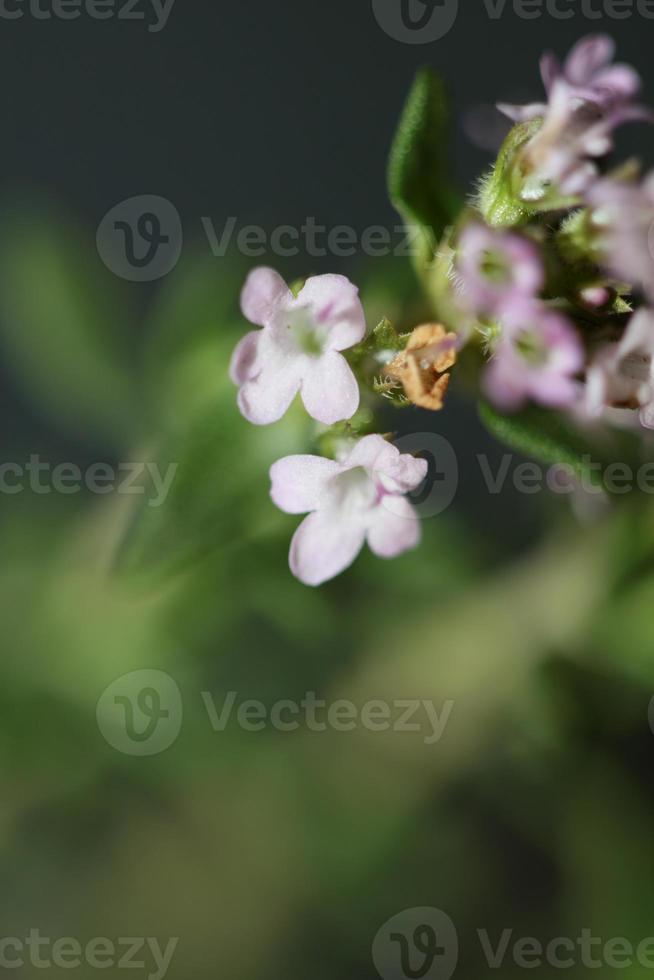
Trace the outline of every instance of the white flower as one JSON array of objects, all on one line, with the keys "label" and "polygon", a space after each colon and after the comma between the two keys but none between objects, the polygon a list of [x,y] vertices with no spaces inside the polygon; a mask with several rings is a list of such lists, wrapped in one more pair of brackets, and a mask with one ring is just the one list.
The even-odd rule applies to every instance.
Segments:
[{"label": "white flower", "polygon": [[237,346],[231,361],[230,376],[239,387],[238,403],[242,414],[253,424],[264,425],[279,421],[299,391],[308,413],[316,420],[328,425],[353,417],[359,406],[359,388],[353,372],[340,352],[359,343],[365,335],[365,318],[356,287],[343,276],[329,275],[309,278],[296,299],[275,270],[260,267],[251,273],[244,288],[241,301],[243,313],[250,322],[264,328],[246,335]]},{"label": "white flower", "polygon": [[278,461],[271,469],[271,497],[281,510],[291,514],[310,513],[296,532],[291,545],[289,562],[292,573],[306,585],[317,586],[338,575],[353,563],[366,541],[376,555],[383,558],[392,558],[418,545],[421,535],[418,515],[404,495],[419,486],[426,478],[428,467],[424,460],[405,455],[378,434],[362,438],[339,462],[310,455],[291,456]]}]

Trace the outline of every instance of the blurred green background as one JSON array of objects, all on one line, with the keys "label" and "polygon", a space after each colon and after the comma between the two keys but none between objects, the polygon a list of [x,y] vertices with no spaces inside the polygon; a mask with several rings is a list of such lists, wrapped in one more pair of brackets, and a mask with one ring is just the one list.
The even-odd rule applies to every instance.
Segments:
[{"label": "blurred green background", "polygon": [[[425,523],[422,548],[390,564],[365,554],[345,576],[315,592],[295,583],[286,566],[289,541],[297,520],[279,513],[268,500],[267,466],[282,454],[306,451],[311,439],[300,411],[270,429],[255,429],[240,419],[225,368],[244,326],[237,307],[245,265],[191,252],[143,305],[133,309],[131,291],[88,254],[89,233],[48,200],[4,212],[0,265],[0,340],[6,376],[29,421],[8,430],[5,459],[23,463],[35,452],[54,464],[155,460],[180,467],[165,507],[149,508],[130,495],[0,494],[0,611],[7,639],[0,686],[2,936],[95,937],[180,937],[168,977],[291,980],[375,977],[371,943],[387,919],[405,909],[429,905],[448,912],[460,936],[459,977],[477,980],[488,971],[475,930],[487,929],[495,943],[507,927],[518,937],[577,937],[584,927],[606,940],[623,935],[635,943],[654,933],[652,736],[647,711],[653,693],[651,507],[624,507],[582,527],[563,498],[488,496],[470,462],[476,451],[503,452],[484,435],[464,395],[456,391],[443,416],[403,415],[404,431],[444,431],[460,452],[462,485],[452,508]],[[222,732],[213,731],[201,695],[209,691],[219,707],[230,690],[268,706],[312,692],[324,700],[425,699],[454,706],[441,741],[426,746],[423,732],[245,731],[233,719]],[[95,721],[98,699],[118,677],[143,669],[165,671],[179,687],[185,712],[179,738],[160,754],[134,758],[108,744]],[[386,313],[400,325],[420,316],[418,291],[408,266],[358,268],[369,323]],[[500,976],[523,974],[508,955]],[[631,980],[649,972],[635,965],[620,972]],[[20,976],[44,975],[27,962]],[[538,975],[561,973],[545,965]]]}]

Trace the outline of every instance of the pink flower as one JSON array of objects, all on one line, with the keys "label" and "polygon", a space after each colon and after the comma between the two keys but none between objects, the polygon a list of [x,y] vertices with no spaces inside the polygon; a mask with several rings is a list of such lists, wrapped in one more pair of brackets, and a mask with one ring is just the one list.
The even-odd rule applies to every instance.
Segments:
[{"label": "pink flower", "polygon": [[361,438],[340,461],[306,455],[286,457],[274,464],[270,471],[272,500],[284,512],[292,514],[310,513],[296,532],[291,545],[289,562],[292,573],[306,585],[317,586],[338,575],[352,564],[366,541],[373,552],[381,558],[393,558],[418,545],[421,535],[418,515],[404,495],[419,486],[426,478],[428,467],[426,461],[405,455],[378,434]]},{"label": "pink flower", "polygon": [[588,370],[584,404],[585,411],[591,416],[598,417],[606,407],[629,408],[640,408],[640,420],[643,427],[654,429],[654,311],[643,307],[632,317],[620,343],[605,345],[595,357]]},{"label": "pink flower", "polygon": [[359,343],[365,335],[365,318],[356,287],[342,276],[328,275],[309,278],[296,299],[279,275],[271,269],[259,268],[250,273],[241,297],[242,312],[249,321],[264,329],[248,333],[237,346],[231,361],[230,376],[239,387],[238,404],[243,415],[253,424],[264,425],[275,422],[283,416],[299,391],[308,413],[318,421],[328,425],[353,417],[359,407],[359,388],[353,372],[341,352]]},{"label": "pink flower", "polygon": [[568,320],[560,314],[550,310],[538,301],[525,301],[510,307],[502,322],[502,331],[484,380],[484,386],[489,399],[502,410],[516,410],[529,398],[545,406],[556,408],[568,406],[576,400],[580,387],[573,377],[583,368],[584,354],[581,342]]},{"label": "pink flower", "polygon": [[555,83],[561,79],[567,86],[571,96],[603,105],[608,105],[629,99],[636,95],[640,88],[641,82],[637,72],[630,66],[623,64],[613,64],[616,43],[608,35],[593,35],[580,40],[570,52],[562,68],[554,54],[546,53],[541,60],[541,73],[546,90],[549,96]]},{"label": "pink flower", "polygon": [[536,296],[544,285],[544,274],[540,254],[535,244],[528,239],[515,233],[495,231],[481,224],[471,224],[464,231],[460,239],[457,264],[463,301],[476,313],[482,315],[495,315],[513,302]]},{"label": "pink flower", "polygon": [[639,107],[620,104],[612,107],[593,102],[573,100],[565,83],[559,81],[554,84],[542,126],[525,147],[523,154],[523,170],[526,175],[521,197],[527,201],[538,201],[546,196],[552,187],[562,195],[575,197],[585,192],[597,178],[598,170],[595,160],[605,156],[614,148],[613,132],[622,123],[631,119],[648,118],[647,113]]},{"label": "pink flower", "polygon": [[[638,93],[641,85],[640,77],[631,66],[612,63],[615,51],[615,42],[607,35],[592,35],[580,40],[571,50],[562,67],[554,54],[550,52],[544,54],[540,61],[541,76],[548,96],[550,99],[557,85],[566,92],[568,99],[575,102],[592,102],[604,108],[613,108],[617,105],[626,103]],[[500,105],[501,111],[515,122],[519,122],[545,115],[549,106],[544,103],[532,103],[526,106]]]},{"label": "pink flower", "polygon": [[641,85],[637,73],[627,66],[611,64],[615,45],[609,37],[592,36],[579,42],[571,52],[562,69],[552,54],[545,55],[541,63],[541,71],[548,95],[548,104],[535,103],[525,106],[499,105],[500,110],[517,123],[543,116],[543,124],[523,150],[521,168],[525,178],[521,196],[524,201],[540,201],[554,188],[560,195],[576,197],[584,192],[595,180],[598,172],[595,160],[605,156],[613,149],[613,131],[627,120],[651,119],[651,113],[631,101]]},{"label": "pink flower", "polygon": [[605,254],[605,263],[616,276],[637,284],[654,300],[654,172],[641,183],[628,183],[615,181],[607,178],[596,182],[587,194],[594,229],[598,236],[599,245]]}]

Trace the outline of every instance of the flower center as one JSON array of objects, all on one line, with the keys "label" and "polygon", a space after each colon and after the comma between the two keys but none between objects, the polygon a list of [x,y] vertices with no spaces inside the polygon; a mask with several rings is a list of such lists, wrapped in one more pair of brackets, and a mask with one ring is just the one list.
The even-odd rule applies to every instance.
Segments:
[{"label": "flower center", "polygon": [[357,467],[340,474],[336,479],[336,483],[341,496],[342,505],[358,510],[367,510],[376,502],[378,494],[375,485],[368,472],[364,467]]},{"label": "flower center", "polygon": [[324,335],[324,330],[317,326],[309,310],[305,309],[297,309],[289,312],[287,316],[287,330],[298,349],[303,353],[314,356],[318,356],[323,353]]},{"label": "flower center", "polygon": [[528,329],[523,329],[517,335],[514,341],[515,348],[522,358],[528,362],[531,366],[542,366],[547,362],[548,356],[548,351],[541,338],[536,331]]},{"label": "flower center", "polygon": [[499,252],[488,249],[484,252],[480,264],[480,271],[484,278],[495,285],[503,285],[508,283],[511,277],[509,267],[505,257]]}]

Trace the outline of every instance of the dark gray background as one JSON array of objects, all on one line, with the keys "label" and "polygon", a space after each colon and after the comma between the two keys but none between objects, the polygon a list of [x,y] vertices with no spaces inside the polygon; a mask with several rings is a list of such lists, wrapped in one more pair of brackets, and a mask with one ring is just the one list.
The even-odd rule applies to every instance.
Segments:
[{"label": "dark gray background", "polygon": [[[488,164],[489,154],[471,145],[461,125],[462,114],[477,104],[540,92],[536,58],[545,47],[565,52],[574,40],[590,31],[605,30],[617,37],[620,58],[634,62],[649,79],[654,22],[633,12],[625,19],[583,17],[581,0],[557,0],[561,9],[576,12],[570,20],[559,20],[546,13],[531,21],[517,16],[509,0],[500,19],[491,19],[482,0],[462,0],[456,24],[447,37],[427,46],[402,45],[385,35],[373,16],[371,0],[282,0],[177,0],[164,31],[150,34],[144,22],[93,21],[85,17],[72,21],[0,20],[0,117],[3,121],[0,179],[5,187],[20,182],[45,187],[94,226],[112,205],[133,194],[158,193],[175,202],[189,235],[197,231],[199,215],[209,215],[220,225],[227,215],[273,227],[280,222],[298,224],[309,214],[329,225],[345,222],[356,226],[394,221],[385,193],[385,161],[394,126],[416,68],[428,63],[447,78],[454,104],[453,151],[457,174],[464,188]],[[596,12],[604,0],[586,0]]]}]

